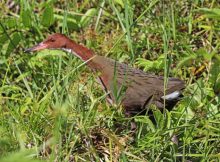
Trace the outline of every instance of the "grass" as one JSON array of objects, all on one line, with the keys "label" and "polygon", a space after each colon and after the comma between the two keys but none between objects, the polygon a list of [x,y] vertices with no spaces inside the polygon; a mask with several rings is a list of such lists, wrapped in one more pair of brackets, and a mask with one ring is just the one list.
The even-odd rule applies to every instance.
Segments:
[{"label": "grass", "polygon": [[[220,79],[219,35],[220,13],[218,1],[214,0],[210,2],[199,0],[191,2],[184,0],[180,2],[154,0],[150,1],[126,1],[116,0],[57,2],[52,1],[44,2],[24,1],[15,1],[14,5],[9,5],[13,1],[1,2],[0,41],[1,52],[0,67],[0,153],[1,161],[7,162],[14,161],[128,161],[220,161],[220,140],[219,136],[220,118],[219,110],[220,104],[219,91]],[[154,122],[148,115],[133,117],[139,128],[133,137],[130,133],[129,122],[133,119],[125,117],[120,106],[109,106],[105,100],[106,96],[96,82],[96,76],[77,58],[61,51],[51,51],[47,50],[33,54],[24,54],[24,49],[41,41],[48,35],[55,32],[61,32],[66,34],[76,41],[84,44],[100,55],[104,55],[156,74],[166,76],[176,76],[186,81],[186,87],[184,97],[172,111],[161,112],[152,106]]]}]

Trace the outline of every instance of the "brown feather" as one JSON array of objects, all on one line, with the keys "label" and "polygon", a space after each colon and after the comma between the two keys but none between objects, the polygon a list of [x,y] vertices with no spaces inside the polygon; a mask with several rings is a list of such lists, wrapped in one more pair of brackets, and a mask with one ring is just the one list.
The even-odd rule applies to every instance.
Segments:
[{"label": "brown feather", "polygon": [[[110,92],[111,99],[113,100],[113,103],[121,102],[121,104],[125,107],[126,111],[133,111],[137,112],[141,110],[151,103],[154,104],[160,108],[164,108],[164,100],[160,98],[165,95],[177,91],[181,91],[184,87],[184,83],[182,80],[175,78],[168,78],[168,82],[165,94],[164,93],[164,77],[150,74],[144,72],[138,69],[132,68],[125,64],[117,62],[114,60],[101,56],[96,56],[90,63],[94,69],[101,72],[102,83],[104,87],[106,87],[107,91]],[[121,101],[116,101],[118,96],[114,95],[114,91],[119,92],[123,86],[125,92],[121,94]],[[170,105],[165,105],[168,106]]]}]

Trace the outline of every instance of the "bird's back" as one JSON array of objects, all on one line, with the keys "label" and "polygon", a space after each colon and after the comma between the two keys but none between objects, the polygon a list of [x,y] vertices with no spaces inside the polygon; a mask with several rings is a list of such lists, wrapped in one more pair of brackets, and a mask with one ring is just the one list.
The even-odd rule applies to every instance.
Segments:
[{"label": "bird's back", "polygon": [[[125,109],[134,113],[139,112],[148,105],[152,103],[153,104],[160,108],[164,107],[164,96],[168,95],[175,92],[177,93],[181,91],[184,87],[184,83],[182,80],[175,78],[168,78],[168,82],[166,86],[166,92],[165,90],[164,77],[162,76],[153,75],[131,67],[127,65],[105,57],[101,56],[97,56],[94,60],[95,63],[98,64],[98,69],[101,73],[100,78],[101,83],[106,92],[110,92],[109,98],[115,103],[121,102]],[[172,104],[175,101],[177,101],[175,97],[171,100],[166,102]],[[165,105],[168,106],[170,105]]]}]

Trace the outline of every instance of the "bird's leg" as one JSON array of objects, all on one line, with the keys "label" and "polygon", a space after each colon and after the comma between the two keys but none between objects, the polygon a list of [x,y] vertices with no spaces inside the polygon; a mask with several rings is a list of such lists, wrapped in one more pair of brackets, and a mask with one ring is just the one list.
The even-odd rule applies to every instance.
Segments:
[{"label": "bird's leg", "polygon": [[131,124],[131,132],[134,132],[135,133],[137,129],[137,126],[134,120],[135,119],[132,119]]},{"label": "bird's leg", "polygon": [[[135,119],[131,119],[130,126],[130,130],[133,135],[135,133],[137,129],[137,126],[134,120]],[[131,112],[127,111],[126,110],[125,115],[127,118],[128,118],[132,117],[132,116]]]}]

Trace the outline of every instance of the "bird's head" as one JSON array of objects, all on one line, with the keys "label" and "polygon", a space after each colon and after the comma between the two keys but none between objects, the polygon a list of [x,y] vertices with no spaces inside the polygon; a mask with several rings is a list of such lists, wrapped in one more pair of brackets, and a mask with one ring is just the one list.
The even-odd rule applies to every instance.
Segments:
[{"label": "bird's head", "polygon": [[49,36],[48,37],[48,38],[42,42],[32,47],[25,50],[25,52],[30,52],[37,51],[45,49],[65,49],[67,45],[70,40],[69,38],[62,34],[56,33],[57,34],[53,34]]}]

